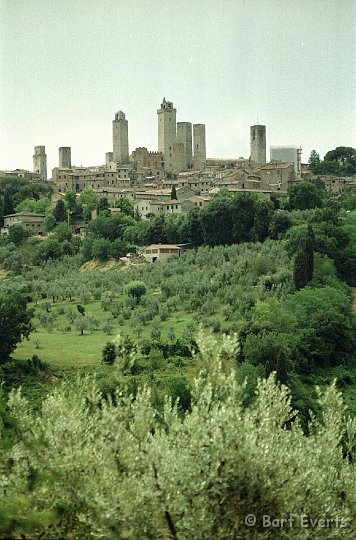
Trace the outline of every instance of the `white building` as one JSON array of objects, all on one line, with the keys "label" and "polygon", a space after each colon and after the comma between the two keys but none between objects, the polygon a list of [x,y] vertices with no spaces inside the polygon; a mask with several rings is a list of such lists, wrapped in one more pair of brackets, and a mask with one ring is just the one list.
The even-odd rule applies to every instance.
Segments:
[{"label": "white building", "polygon": [[270,146],[270,161],[280,161],[284,163],[293,165],[296,177],[297,178],[301,178],[301,155],[302,151],[300,147],[294,146]]}]

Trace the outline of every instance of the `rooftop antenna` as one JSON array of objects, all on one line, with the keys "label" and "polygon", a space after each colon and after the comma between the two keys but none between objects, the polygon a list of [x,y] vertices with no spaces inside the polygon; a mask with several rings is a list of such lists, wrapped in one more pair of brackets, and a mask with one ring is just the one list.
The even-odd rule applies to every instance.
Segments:
[{"label": "rooftop antenna", "polygon": [[257,117],[257,126],[258,124],[258,115]]}]

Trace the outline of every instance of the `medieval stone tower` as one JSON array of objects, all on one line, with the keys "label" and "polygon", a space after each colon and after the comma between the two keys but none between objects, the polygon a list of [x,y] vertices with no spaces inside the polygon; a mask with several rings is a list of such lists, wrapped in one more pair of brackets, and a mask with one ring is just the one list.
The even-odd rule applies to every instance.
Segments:
[{"label": "medieval stone tower", "polygon": [[128,122],[125,117],[125,115],[121,110],[115,114],[115,118],[113,121],[113,160],[119,164],[125,164],[129,162],[129,153],[128,130]]},{"label": "medieval stone tower", "polygon": [[39,173],[41,182],[42,181],[46,181],[47,179],[47,156],[45,152],[45,146],[36,146],[35,148],[34,146],[33,165],[33,170],[35,173]]},{"label": "medieval stone tower", "polygon": [[59,150],[59,168],[71,168],[71,147],[60,147]]},{"label": "medieval stone tower", "polygon": [[158,151],[163,153],[164,165],[164,170],[168,172],[173,171],[173,146],[176,142],[176,109],[173,108],[173,103],[168,101],[167,102],[164,97],[161,108],[157,110],[158,118]]},{"label": "medieval stone tower", "polygon": [[250,156],[252,161],[259,165],[266,165],[266,126],[262,125],[255,125],[250,127]]},{"label": "medieval stone tower", "polygon": [[194,169],[199,170],[203,169],[206,164],[206,143],[205,124],[193,124],[193,137],[194,157],[193,161]]},{"label": "medieval stone tower", "polygon": [[184,147],[184,169],[187,170],[191,169],[193,164],[192,151],[192,124],[189,122],[177,122],[177,143],[182,143]]}]

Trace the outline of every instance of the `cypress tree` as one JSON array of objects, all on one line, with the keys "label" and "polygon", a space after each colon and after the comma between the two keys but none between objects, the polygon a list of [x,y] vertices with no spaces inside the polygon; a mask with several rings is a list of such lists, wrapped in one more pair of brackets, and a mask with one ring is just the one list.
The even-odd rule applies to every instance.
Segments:
[{"label": "cypress tree", "polygon": [[314,251],[315,237],[313,229],[311,225],[309,223],[308,227],[305,244],[305,249],[307,264],[307,274],[308,282],[313,278],[314,262]]},{"label": "cypress tree", "polygon": [[171,191],[171,199],[173,200],[177,200],[177,197],[176,188],[173,184]]},{"label": "cypress tree", "polygon": [[309,281],[308,276],[308,261],[305,248],[299,248],[296,254],[294,263],[294,267],[293,276],[296,289],[299,290],[305,287]]}]

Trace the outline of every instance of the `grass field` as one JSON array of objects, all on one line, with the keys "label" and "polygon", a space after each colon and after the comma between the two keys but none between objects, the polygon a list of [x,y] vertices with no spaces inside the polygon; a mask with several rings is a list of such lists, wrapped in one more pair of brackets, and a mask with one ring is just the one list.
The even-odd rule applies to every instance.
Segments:
[{"label": "grass field", "polygon": [[[49,331],[45,328],[35,319],[36,330],[32,332],[28,340],[24,340],[17,348],[13,356],[21,360],[30,358],[35,354],[52,367],[61,369],[77,367],[94,366],[99,366],[101,362],[101,356],[104,345],[118,334],[127,335],[137,339],[130,325],[130,320],[125,320],[121,326],[115,318],[112,324],[113,330],[109,335],[101,329],[92,331],[86,330],[82,336],[72,323],[70,331],[66,332],[62,329],[68,323],[66,316],[62,314],[57,316],[54,322],[53,330]],[[163,339],[167,337],[169,329],[173,328],[177,337],[181,335],[186,326],[193,321],[191,314],[177,311],[169,316],[167,320],[159,322]],[[100,321],[101,327],[108,313],[103,311],[100,305],[100,301],[94,301],[85,305],[85,316],[96,316]],[[60,301],[52,304],[52,310],[58,311],[58,309],[71,307],[75,311],[78,302]],[[142,336],[149,337],[152,327],[151,321],[143,329]],[[40,302],[35,308],[37,314],[43,311]]]}]

